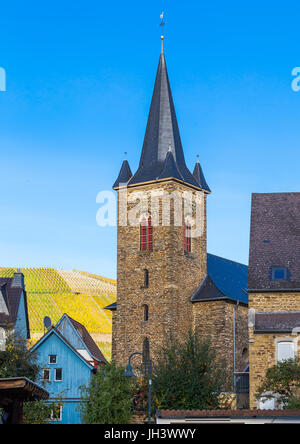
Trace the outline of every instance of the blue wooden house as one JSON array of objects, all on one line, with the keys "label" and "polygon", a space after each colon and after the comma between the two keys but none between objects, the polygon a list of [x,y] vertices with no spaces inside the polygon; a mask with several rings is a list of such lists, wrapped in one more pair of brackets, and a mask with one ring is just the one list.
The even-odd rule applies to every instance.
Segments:
[{"label": "blue wooden house", "polygon": [[105,365],[107,362],[100,350],[84,326],[71,318],[68,315],[64,314],[55,327],[51,327],[47,332],[33,347],[31,351],[37,351],[38,355],[38,362],[42,369],[41,378],[46,390],[50,393],[50,399],[62,399],[62,406],[59,413],[58,411],[52,423],[61,424],[81,424],[81,415],[79,411],[79,405],[81,401],[81,392],[80,387],[88,384],[92,374],[96,372],[99,365]]}]

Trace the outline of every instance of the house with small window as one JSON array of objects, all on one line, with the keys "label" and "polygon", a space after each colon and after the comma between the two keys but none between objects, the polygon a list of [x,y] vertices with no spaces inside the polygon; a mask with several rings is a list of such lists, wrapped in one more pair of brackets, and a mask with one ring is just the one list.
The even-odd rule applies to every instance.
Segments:
[{"label": "house with small window", "polygon": [[84,326],[70,317],[65,313],[55,327],[53,325],[42,338],[35,344],[31,350],[37,352],[38,358],[38,362],[41,368],[41,382],[50,394],[50,399],[55,400],[63,400],[59,411],[53,412],[53,423],[60,424],[81,424],[81,416],[79,408],[81,400],[81,386],[88,385],[91,377],[97,370],[99,366],[107,364],[106,360],[102,353]]},{"label": "house with small window", "polygon": [[24,275],[19,271],[12,277],[4,278],[0,276],[0,351],[5,349],[6,340],[9,333],[14,333],[19,338],[25,340],[30,339],[30,332],[28,314],[26,290],[25,292]]},{"label": "house with small window", "polygon": [[278,362],[292,358],[300,357],[300,224],[300,193],[277,193],[275,194],[253,194],[252,201],[248,290],[249,298],[249,320],[250,400],[250,408],[273,409],[277,407],[276,399],[268,400],[262,399],[257,401],[255,396],[258,387],[264,378],[267,370]]}]

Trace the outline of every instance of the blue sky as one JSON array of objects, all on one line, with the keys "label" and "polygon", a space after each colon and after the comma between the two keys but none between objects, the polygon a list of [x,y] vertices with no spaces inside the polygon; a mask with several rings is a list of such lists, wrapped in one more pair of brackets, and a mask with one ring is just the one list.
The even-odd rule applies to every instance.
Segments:
[{"label": "blue sky", "polygon": [[1,5],[0,32],[0,64],[7,72],[7,92],[0,92],[0,140],[1,162],[0,215],[0,266],[53,266],[68,269],[76,268],[112,277],[116,276],[116,227],[99,228],[96,223],[96,196],[99,191],[111,189],[126,150],[131,167],[135,170],[139,160],[160,50],[159,14],[166,10],[165,53],[187,163],[192,169],[198,152],[208,183],[213,191],[208,200],[208,249],[212,253],[246,263],[248,259],[251,192],[299,191],[300,94],[291,90],[291,70],[300,64],[299,41],[300,2],[241,1],[155,1],[148,2],[56,1],[15,0]]}]

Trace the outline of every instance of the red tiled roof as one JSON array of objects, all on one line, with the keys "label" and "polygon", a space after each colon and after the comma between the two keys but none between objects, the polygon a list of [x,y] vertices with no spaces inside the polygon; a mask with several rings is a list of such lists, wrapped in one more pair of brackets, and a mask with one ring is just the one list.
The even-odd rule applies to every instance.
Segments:
[{"label": "red tiled roof", "polygon": [[206,418],[241,417],[245,417],[249,418],[254,417],[300,417],[300,410],[161,410],[157,413],[159,418]]}]

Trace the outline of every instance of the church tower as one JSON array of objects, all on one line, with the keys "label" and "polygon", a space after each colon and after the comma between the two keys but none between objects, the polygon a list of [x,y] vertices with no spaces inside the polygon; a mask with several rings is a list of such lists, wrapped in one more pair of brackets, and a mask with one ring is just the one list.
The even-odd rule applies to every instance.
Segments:
[{"label": "church tower", "polygon": [[[175,337],[183,337],[193,325],[193,311],[191,297],[207,274],[206,209],[206,197],[210,192],[198,160],[192,175],[186,165],[170,85],[167,70],[165,56],[162,48],[160,56],[153,94],[139,166],[136,172],[132,174],[128,161],[124,160],[118,177],[113,187],[118,192],[117,303],[113,312],[113,328],[112,359],[121,364],[126,365],[129,355],[134,352],[142,352],[146,359],[150,356],[154,360],[167,335],[171,333]],[[200,220],[201,229],[195,231],[195,219]],[[168,220],[168,208],[170,208],[170,216]]]}]

